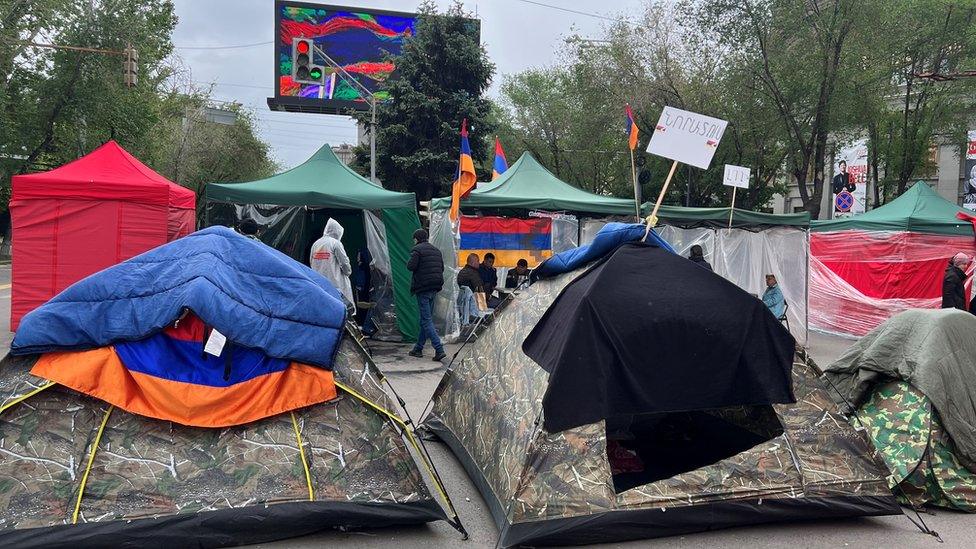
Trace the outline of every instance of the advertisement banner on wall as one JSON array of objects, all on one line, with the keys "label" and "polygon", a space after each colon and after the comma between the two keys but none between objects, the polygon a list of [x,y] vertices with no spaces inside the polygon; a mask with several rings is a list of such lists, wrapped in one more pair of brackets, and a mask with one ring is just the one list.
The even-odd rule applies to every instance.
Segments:
[{"label": "advertisement banner on wall", "polygon": [[970,130],[967,136],[964,179],[965,179],[965,193],[963,206],[968,209],[972,210],[976,210],[976,130]]},{"label": "advertisement banner on wall", "polygon": [[867,139],[862,139],[842,148],[836,153],[831,184],[831,188],[833,199],[833,218],[843,218],[862,213],[866,211],[866,193],[868,168],[867,155]]}]

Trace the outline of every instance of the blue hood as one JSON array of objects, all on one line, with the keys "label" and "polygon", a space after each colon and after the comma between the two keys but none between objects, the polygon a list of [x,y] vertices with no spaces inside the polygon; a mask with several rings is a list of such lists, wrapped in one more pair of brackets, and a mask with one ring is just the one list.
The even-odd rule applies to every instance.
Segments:
[{"label": "blue hood", "polygon": [[117,342],[143,339],[172,324],[188,307],[205,323],[219,331],[237,345],[263,350],[268,356],[330,368],[341,338],[346,312],[339,293],[326,278],[268,246],[223,227],[211,227],[162,246],[92,275],[74,284],[23,318],[12,344],[11,354],[27,354],[97,348]]}]

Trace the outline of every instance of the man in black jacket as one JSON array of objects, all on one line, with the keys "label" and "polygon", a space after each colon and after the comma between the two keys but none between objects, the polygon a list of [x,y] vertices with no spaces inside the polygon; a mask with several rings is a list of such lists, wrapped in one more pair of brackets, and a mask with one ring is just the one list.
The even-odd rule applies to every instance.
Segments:
[{"label": "man in black jacket", "polygon": [[852,183],[850,179],[850,175],[847,170],[847,166],[846,161],[841,160],[838,165],[840,172],[833,177],[832,184],[832,189],[834,194],[837,194],[845,190],[852,193],[856,190],[856,184]]},{"label": "man in black jacket", "polygon": [[942,290],[942,308],[954,308],[966,311],[968,310],[965,298],[965,282],[966,278],[965,269],[969,264],[971,260],[965,253],[959,252],[950,261],[946,269],[944,276]]},{"label": "man in black jacket", "polygon": [[439,361],[446,357],[444,350],[433,323],[432,312],[434,299],[443,286],[444,262],[440,251],[434,246],[428,242],[428,232],[422,229],[418,229],[414,233],[413,238],[416,244],[411,251],[411,255],[406,267],[412,272],[411,291],[417,298],[420,315],[420,331],[416,345],[408,354],[415,357],[423,357],[423,348],[429,338],[435,350],[434,361]]}]

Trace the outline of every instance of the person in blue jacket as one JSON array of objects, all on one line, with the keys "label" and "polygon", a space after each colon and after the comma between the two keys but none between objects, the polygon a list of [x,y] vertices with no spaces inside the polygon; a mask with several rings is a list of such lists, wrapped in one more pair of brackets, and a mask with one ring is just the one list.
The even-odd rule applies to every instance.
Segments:
[{"label": "person in blue jacket", "polygon": [[773,274],[767,274],[765,278],[767,287],[762,297],[763,302],[773,315],[777,318],[781,318],[785,312],[785,298],[781,290],[778,285],[776,278]]}]

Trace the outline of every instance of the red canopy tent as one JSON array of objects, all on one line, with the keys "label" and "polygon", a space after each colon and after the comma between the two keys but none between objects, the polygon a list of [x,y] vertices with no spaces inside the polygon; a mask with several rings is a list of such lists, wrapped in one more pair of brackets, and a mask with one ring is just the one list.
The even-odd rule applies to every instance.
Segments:
[{"label": "red canopy tent", "polygon": [[195,193],[168,180],[143,164],[112,140],[81,158],[51,171],[13,177],[10,207],[12,227],[16,238],[13,248],[11,330],[16,330],[22,317],[73,283],[93,273],[192,232],[195,226]]}]

